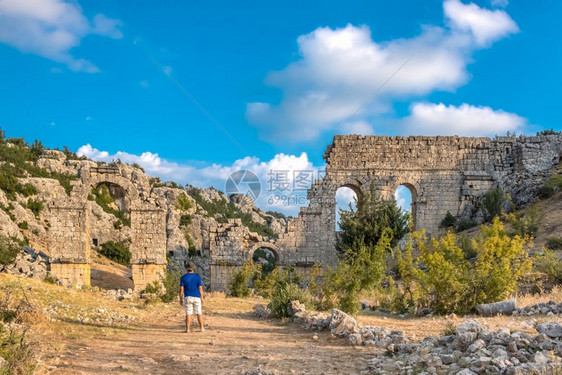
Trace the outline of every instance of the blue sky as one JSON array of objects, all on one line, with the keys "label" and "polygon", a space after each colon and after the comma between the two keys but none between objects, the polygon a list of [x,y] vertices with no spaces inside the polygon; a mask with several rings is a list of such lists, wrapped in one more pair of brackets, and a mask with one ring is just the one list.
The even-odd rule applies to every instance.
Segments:
[{"label": "blue sky", "polygon": [[[560,30],[558,22],[562,4],[554,0],[535,2],[497,0],[473,1],[332,1],[312,2],[122,1],[4,0],[0,2],[0,66],[2,71],[0,125],[9,135],[41,140],[49,147],[65,145],[98,160],[120,159],[139,162],[149,173],[184,183],[222,188],[226,177],[239,167],[253,170],[263,181],[271,169],[319,170],[323,167],[322,152],[335,134],[357,133],[387,135],[433,134],[486,135],[504,134],[508,131],[531,134],[542,129],[562,130],[559,103],[562,94]],[[289,213],[296,213],[296,207],[280,207]],[[201,106],[196,105],[184,92],[188,92]]]}]

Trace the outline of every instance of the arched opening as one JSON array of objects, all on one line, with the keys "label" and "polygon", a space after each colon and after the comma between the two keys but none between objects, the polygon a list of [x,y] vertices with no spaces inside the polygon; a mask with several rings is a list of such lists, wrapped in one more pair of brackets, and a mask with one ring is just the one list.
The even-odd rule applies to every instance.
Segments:
[{"label": "arched opening", "polygon": [[405,212],[409,213],[414,225],[414,229],[416,224],[415,219],[415,215],[416,211],[415,209],[416,195],[416,191],[413,185],[405,183],[398,186],[395,191],[394,195],[397,205]]},{"label": "arched opening", "polygon": [[109,182],[101,182],[91,188],[88,195],[88,208],[89,212],[88,229],[92,251],[91,256],[91,266],[90,281],[91,285],[104,289],[126,289],[133,288],[132,274],[130,265],[131,257],[130,247],[132,235],[131,228],[130,200],[125,189],[120,185]]},{"label": "arched opening", "polygon": [[341,212],[342,210],[347,211],[351,209],[355,210],[358,196],[360,193],[360,189],[353,185],[345,185],[337,189],[335,196],[336,203],[335,206],[335,229],[337,233],[340,229],[339,227]]},{"label": "arched opening", "polygon": [[255,265],[261,265],[263,275],[266,275],[272,272],[275,268],[277,264],[277,255],[275,251],[266,247],[260,247],[253,252],[252,258]]}]

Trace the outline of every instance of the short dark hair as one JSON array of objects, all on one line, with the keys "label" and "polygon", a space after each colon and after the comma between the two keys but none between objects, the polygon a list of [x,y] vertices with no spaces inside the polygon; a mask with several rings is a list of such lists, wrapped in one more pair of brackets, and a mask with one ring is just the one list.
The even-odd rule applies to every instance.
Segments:
[{"label": "short dark hair", "polygon": [[196,267],[196,266],[193,262],[189,262],[189,263],[186,268],[188,272],[189,271],[195,271]]}]

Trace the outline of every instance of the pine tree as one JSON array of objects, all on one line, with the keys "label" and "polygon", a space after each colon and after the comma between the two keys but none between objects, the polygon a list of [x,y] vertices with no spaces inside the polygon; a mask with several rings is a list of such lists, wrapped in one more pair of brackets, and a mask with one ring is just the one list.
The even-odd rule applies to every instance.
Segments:
[{"label": "pine tree", "polygon": [[350,206],[349,210],[340,210],[340,219],[339,223],[340,231],[337,235],[336,240],[336,248],[341,255],[354,256],[355,250],[362,244],[370,247],[376,245],[381,237],[385,229],[390,229],[392,237],[391,246],[394,247],[397,243],[409,230],[409,214],[402,211],[397,205],[395,200],[384,201],[377,196],[374,184],[371,184],[369,191],[358,196],[357,201],[357,209],[355,210]]}]

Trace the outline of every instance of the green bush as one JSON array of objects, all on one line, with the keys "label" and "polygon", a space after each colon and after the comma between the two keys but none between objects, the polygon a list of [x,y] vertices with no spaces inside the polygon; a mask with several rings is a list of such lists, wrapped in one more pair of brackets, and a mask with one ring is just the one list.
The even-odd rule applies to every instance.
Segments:
[{"label": "green bush", "polygon": [[[397,297],[398,301],[405,309],[413,311],[423,307],[429,307],[442,314],[451,312],[462,313],[473,312],[478,304],[495,302],[508,297],[517,290],[517,282],[531,270],[531,261],[527,254],[527,240],[519,236],[512,237],[508,235],[501,220],[496,216],[490,226],[481,226],[479,234],[473,241],[472,247],[476,252],[475,260],[470,262],[466,260],[465,252],[458,246],[458,240],[455,234],[449,233],[439,239],[434,238],[428,241],[422,232],[415,233],[404,250],[397,249],[398,269],[402,284]],[[413,254],[414,244],[420,255],[414,259]]]},{"label": "green bush", "polygon": [[562,175],[558,174],[553,174],[545,184],[539,188],[537,194],[539,198],[544,199],[549,198],[559,191],[562,191]]},{"label": "green bush", "polygon": [[296,283],[279,283],[275,285],[268,308],[274,316],[281,318],[289,316],[288,307],[289,302],[297,300],[308,308],[313,306],[312,302],[313,298],[311,294],[306,290],[300,288]]},{"label": "green bush", "polygon": [[458,231],[463,231],[477,226],[478,224],[474,221],[470,219],[463,219],[458,222],[457,232]]},{"label": "green bush", "polygon": [[484,194],[483,204],[486,217],[488,221],[497,216],[500,216],[502,212],[502,207],[506,200],[503,192],[500,187],[495,187],[497,188],[492,189]]},{"label": "green bush", "polygon": [[13,264],[18,254],[22,251],[24,243],[13,238],[10,238],[0,235],[0,264],[4,265]]},{"label": "green bush", "polygon": [[440,226],[440,227],[445,228],[455,227],[456,223],[456,219],[448,210],[447,213],[444,219],[441,221]]},{"label": "green bush", "polygon": [[250,258],[249,260],[245,262],[239,270],[233,274],[229,283],[228,288],[231,296],[236,297],[246,298],[251,295],[251,291],[249,287],[249,283],[252,278],[259,271]]},{"label": "green bush", "polygon": [[546,246],[548,249],[553,250],[562,250],[562,237],[551,237],[547,239],[545,247]]},{"label": "green bush", "polygon": [[191,209],[192,205],[190,200],[187,194],[181,194],[177,197],[176,206],[177,208],[182,211],[187,211]]},{"label": "green bush", "polygon": [[191,216],[187,214],[183,214],[180,216],[180,220],[179,225],[181,227],[185,227],[191,224],[192,220]]},{"label": "green bush", "polygon": [[517,212],[513,212],[508,214],[504,214],[504,218],[506,222],[510,224],[513,229],[512,235],[517,235],[523,237],[533,237],[536,233],[538,231],[541,218],[536,208],[532,207],[525,212],[527,213]]},{"label": "green bush", "polygon": [[43,202],[39,200],[29,199],[27,202],[26,207],[34,214],[36,218],[38,218],[40,213],[44,208],[44,204]]},{"label": "green bush", "polygon": [[387,229],[382,232],[377,244],[373,244],[367,245],[361,241],[349,248],[347,254],[334,271],[328,270],[326,273],[325,281],[322,289],[327,303],[337,306],[342,310],[351,314],[356,314],[360,308],[359,293],[363,291],[373,291],[383,278],[386,265],[386,256],[391,250],[391,246],[393,239],[391,229]]},{"label": "green bush", "polygon": [[102,255],[115,262],[124,265],[129,265],[131,258],[131,253],[128,247],[123,242],[108,241],[100,245],[99,253]]},{"label": "green bush", "polygon": [[52,275],[48,271],[43,281],[49,284],[56,284],[57,280],[57,278]]},{"label": "green bush", "polygon": [[19,222],[18,226],[20,229],[27,230],[29,229],[28,222],[26,221],[24,221],[20,223]]},{"label": "green bush", "polygon": [[180,287],[180,279],[182,275],[180,271],[175,267],[168,265],[166,272],[162,280],[162,283],[165,289],[165,293],[163,293],[160,297],[163,302],[168,303],[173,301],[178,298]]},{"label": "green bush", "polygon": [[535,267],[537,271],[547,274],[550,279],[557,284],[562,284],[562,261],[557,255],[555,251],[549,250],[545,250],[543,255],[538,257],[535,262]]}]

